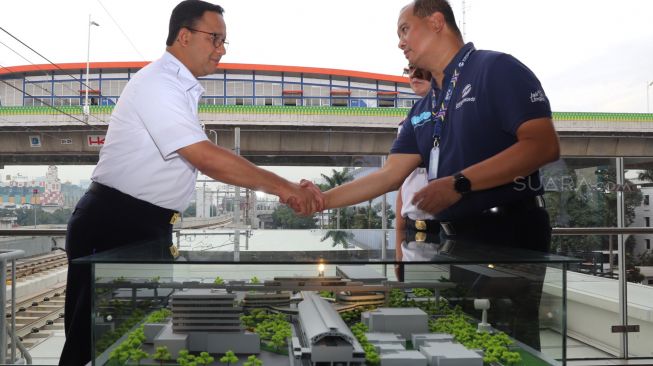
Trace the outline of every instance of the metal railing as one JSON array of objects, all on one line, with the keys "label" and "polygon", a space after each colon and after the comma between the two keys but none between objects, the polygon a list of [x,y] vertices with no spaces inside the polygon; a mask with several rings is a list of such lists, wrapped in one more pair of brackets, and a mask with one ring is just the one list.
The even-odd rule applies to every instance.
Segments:
[{"label": "metal railing", "polygon": [[[11,342],[11,356],[9,364],[17,364],[16,347],[18,347],[29,365],[31,362],[31,357],[27,351],[18,340],[16,336],[15,302],[16,296],[16,265],[15,260],[24,256],[25,252],[23,250],[13,249],[8,250],[0,249],[0,280],[2,284],[0,290],[0,358],[1,363],[7,362],[7,341],[6,336],[9,335]],[[7,329],[6,318],[7,320],[6,307],[7,263],[11,262],[11,326]]]}]

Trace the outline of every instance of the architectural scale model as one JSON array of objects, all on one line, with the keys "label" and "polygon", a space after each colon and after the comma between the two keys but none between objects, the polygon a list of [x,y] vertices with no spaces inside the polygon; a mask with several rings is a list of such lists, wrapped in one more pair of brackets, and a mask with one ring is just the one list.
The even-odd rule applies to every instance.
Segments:
[{"label": "architectural scale model", "polygon": [[[410,288],[411,284],[390,282],[380,276],[375,279],[373,274],[346,267],[338,272],[342,276],[330,277],[317,276],[295,277],[279,277],[254,283],[243,281],[225,281],[220,283],[174,282],[159,285],[163,288],[170,288],[172,292],[164,292],[172,316],[163,323],[144,323],[145,344],[155,349],[165,346],[173,358],[183,349],[193,353],[207,352],[216,356],[223,355],[229,351],[242,356],[267,354],[266,366],[288,365],[315,366],[327,365],[364,366],[371,347],[382,366],[483,366],[483,351],[470,349],[455,341],[451,334],[431,333],[429,329],[429,314],[417,307],[380,307],[360,313],[360,309],[370,309],[369,301],[361,297],[359,302],[341,302],[338,294],[379,294],[384,300],[393,288]],[[259,327],[263,318],[290,329],[281,340],[273,341],[270,334],[262,335],[255,333],[271,327]],[[347,317],[349,324],[360,323],[366,330],[362,339],[360,330],[352,331],[339,312],[343,311],[361,315],[359,319]],[[124,287],[126,282],[98,282],[106,287]],[[486,300],[479,300],[476,305],[481,309],[487,309],[489,305]],[[482,329],[490,329],[484,316]],[[326,293],[335,297],[328,300],[320,296]],[[430,288],[437,289],[439,285],[429,283]],[[354,279],[340,277],[351,274]],[[280,355],[287,348],[287,356]],[[422,284],[413,284],[417,289]]]}]

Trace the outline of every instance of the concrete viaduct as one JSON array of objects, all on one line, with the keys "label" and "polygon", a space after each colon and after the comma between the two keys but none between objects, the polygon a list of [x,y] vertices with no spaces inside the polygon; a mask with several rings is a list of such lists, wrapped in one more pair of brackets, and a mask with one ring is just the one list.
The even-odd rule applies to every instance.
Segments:
[{"label": "concrete viaduct", "polygon": [[[236,127],[240,129],[240,153],[256,163],[263,165],[378,165],[374,157],[386,155],[395,137],[398,123],[407,113],[407,109],[393,108],[361,108],[262,106],[232,106],[200,105],[200,118],[206,129],[209,138],[225,148],[234,149]],[[97,161],[109,121],[111,107],[93,107],[89,120],[85,122],[80,107],[59,107],[59,111],[44,107],[0,107],[0,165],[59,164],[93,164]],[[554,113],[555,126],[561,138],[563,157],[624,157],[653,158],[653,114],[571,113]]]}]

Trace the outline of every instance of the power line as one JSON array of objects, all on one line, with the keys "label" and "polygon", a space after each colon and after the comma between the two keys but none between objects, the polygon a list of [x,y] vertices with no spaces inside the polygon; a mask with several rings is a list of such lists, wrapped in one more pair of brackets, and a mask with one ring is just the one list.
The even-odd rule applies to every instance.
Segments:
[{"label": "power line", "polygon": [[57,107],[50,104],[41,99],[30,94],[13,85],[9,83],[4,80],[0,80],[0,82],[1,82],[14,89],[21,92],[30,97],[55,110],[61,113],[86,125],[95,130],[101,130],[80,119],[62,110]]},{"label": "power line", "polygon": [[[0,81],[14,89],[34,99],[55,110],[61,113],[81,122],[87,125],[92,128],[95,128],[86,122],[81,120],[66,112],[44,101],[44,100],[32,95],[25,91],[11,84],[4,80],[0,80]],[[11,71],[11,70],[4,66],[0,64],[0,67],[6,70]],[[108,123],[94,116],[97,120],[103,123]],[[42,90],[48,91],[48,90],[41,87]]]},{"label": "power line", "polygon": [[121,27],[108,10],[103,4],[100,0],[97,0],[97,1],[111,19],[121,32],[123,35],[128,41],[133,48],[140,56],[142,60],[145,60],[145,58],[137,48],[129,37],[126,33]]},{"label": "power line", "polygon": [[0,30],[1,30],[30,50],[45,60],[56,68],[80,83],[87,88],[90,89],[90,86],[89,86],[81,80],[79,80],[58,65],[54,63],[50,60],[22,41],[1,26],[0,25]]},{"label": "power line", "polygon": [[[36,65],[17,51],[10,47],[6,44],[0,41],[0,45],[1,44],[13,52],[31,65],[36,66]],[[40,83],[31,83],[28,85],[33,85],[37,87],[46,92],[50,93],[51,91],[41,86]],[[67,89],[72,92],[76,93],[78,92],[70,88],[65,82],[61,84]],[[4,69],[13,74],[12,70],[4,66],[0,65]],[[106,123],[102,120],[97,117],[97,116],[91,115],[92,117],[101,122]],[[46,70],[41,70],[45,76],[49,76]],[[73,77],[74,81],[78,82],[81,80],[78,80]],[[101,96],[101,93],[98,95]]]}]

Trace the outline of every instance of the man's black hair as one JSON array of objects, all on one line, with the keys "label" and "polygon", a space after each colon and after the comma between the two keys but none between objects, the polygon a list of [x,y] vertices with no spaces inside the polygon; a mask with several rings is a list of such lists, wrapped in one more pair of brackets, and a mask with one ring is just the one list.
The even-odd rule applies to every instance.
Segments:
[{"label": "man's black hair", "polygon": [[179,3],[173,10],[170,18],[169,27],[169,31],[166,43],[167,46],[172,46],[178,35],[181,28],[186,27],[194,27],[195,23],[203,16],[204,12],[208,11],[215,12],[221,15],[223,14],[224,10],[221,6],[203,1],[199,0],[186,0]]},{"label": "man's black hair", "polygon": [[429,16],[435,12],[439,12],[443,14],[446,23],[449,27],[458,37],[462,39],[462,35],[456,23],[455,17],[451,6],[447,0],[414,0],[413,11],[413,15],[422,18]]}]

